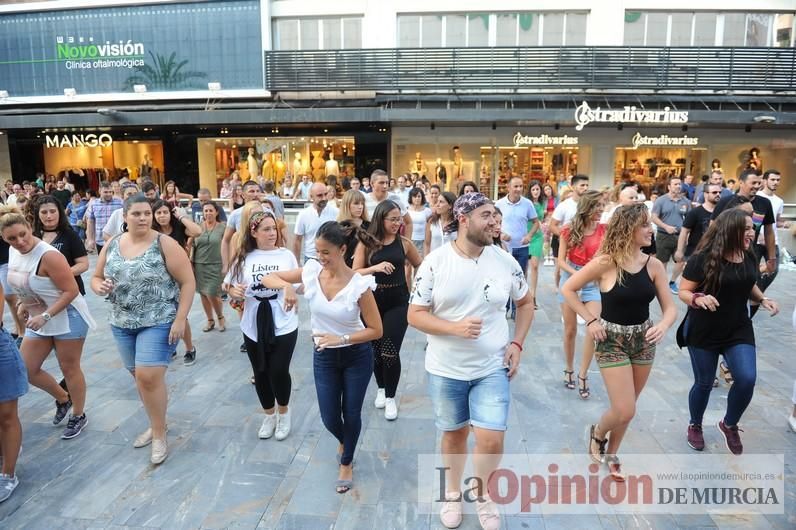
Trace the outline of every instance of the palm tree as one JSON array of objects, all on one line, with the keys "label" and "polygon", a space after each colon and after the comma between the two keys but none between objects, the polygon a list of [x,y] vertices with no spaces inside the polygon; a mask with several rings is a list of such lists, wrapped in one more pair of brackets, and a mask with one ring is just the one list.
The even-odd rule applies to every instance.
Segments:
[{"label": "palm tree", "polygon": [[206,78],[207,74],[203,72],[193,71],[181,71],[189,63],[188,59],[177,62],[175,51],[167,58],[160,54],[156,55],[150,50],[153,65],[146,64],[135,67],[136,75],[129,76],[125,82],[124,90],[132,90],[134,85],[141,84],[146,85],[147,89],[162,90],[170,90],[192,88],[200,88],[202,86],[191,81]]}]

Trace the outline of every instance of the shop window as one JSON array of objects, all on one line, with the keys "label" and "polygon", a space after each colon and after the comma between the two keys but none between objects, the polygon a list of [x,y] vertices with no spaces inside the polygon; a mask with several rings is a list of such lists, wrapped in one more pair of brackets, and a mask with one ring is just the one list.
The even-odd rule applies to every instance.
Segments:
[{"label": "shop window", "polygon": [[543,15],[543,31],[542,46],[559,46],[563,45],[564,19],[564,13],[547,13]]},{"label": "shop window", "polygon": [[467,17],[463,15],[446,15],[445,20],[445,41],[444,45],[447,47],[465,47],[467,44],[466,40],[467,22]]},{"label": "shop window", "polygon": [[420,24],[421,17],[412,15],[402,15],[398,17],[398,47],[405,48],[420,47]]},{"label": "shop window", "polygon": [[692,45],[693,13],[671,13],[671,32],[669,46],[688,46]]},{"label": "shop window", "polygon": [[468,16],[468,36],[467,45],[470,47],[484,47],[489,45],[489,14],[472,14]]},{"label": "shop window", "polygon": [[435,15],[421,17],[422,35],[422,47],[426,48],[439,47],[443,47],[442,38],[442,26],[443,16]]},{"label": "shop window", "polygon": [[570,46],[582,46],[586,44],[587,16],[585,13],[567,13],[566,18],[565,45]]},{"label": "shop window", "polygon": [[717,13],[695,13],[694,18],[694,33],[693,46],[714,46],[716,38]]},{"label": "shop window", "polygon": [[517,36],[518,14],[498,14],[496,18],[496,46],[515,46],[517,43]]}]

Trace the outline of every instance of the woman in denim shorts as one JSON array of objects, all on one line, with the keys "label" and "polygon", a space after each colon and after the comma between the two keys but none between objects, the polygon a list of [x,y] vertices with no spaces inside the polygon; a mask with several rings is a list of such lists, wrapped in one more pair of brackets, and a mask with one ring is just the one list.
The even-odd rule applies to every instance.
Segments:
[{"label": "woman in denim shorts", "polygon": [[[595,190],[584,192],[579,200],[576,214],[571,223],[561,229],[558,256],[558,263],[560,270],[559,299],[564,325],[564,336],[563,347],[565,356],[564,385],[569,389],[575,389],[574,368],[575,342],[577,335],[577,317],[574,310],[566,303],[560,289],[570,277],[590,262],[600,247],[606,228],[600,221],[605,205],[602,193]],[[591,396],[587,383],[588,370],[594,353],[594,341],[588,336],[584,338],[583,355],[578,372],[579,394],[582,399],[587,399]],[[600,314],[600,294],[598,288],[594,282],[584,285],[579,291],[579,298],[588,308],[591,313]]]},{"label": "woman in denim shorts", "polygon": [[[667,275],[660,261],[643,253],[642,248],[649,245],[653,233],[648,212],[643,203],[619,207],[612,217],[598,255],[564,284],[561,291],[570,307],[586,320],[590,338],[596,342],[596,356],[610,400],[610,407],[589,430],[588,451],[594,461],[607,463],[611,477],[619,482],[625,480],[616,454],[629,424],[635,413],[635,404],[649,376],[654,358],[656,345],[675,321],[677,313],[668,285]],[[599,316],[578,298],[577,291],[594,282],[598,285],[602,303]],[[664,313],[660,323],[654,324],[649,319],[649,305],[656,296]]]},{"label": "woman in denim shorts", "polygon": [[[13,339],[0,325],[0,425],[8,426],[0,429],[0,502],[5,501],[13,492],[19,482],[15,472],[15,468],[21,445],[22,432],[18,414],[18,398],[25,394],[28,388],[27,371]],[[4,291],[0,287],[0,315],[4,314],[3,301]]]},{"label": "woman in denim shorts", "polygon": [[173,238],[165,237],[152,229],[153,209],[143,194],[138,193],[125,200],[123,212],[128,231],[106,243],[100,253],[91,283],[92,290],[99,296],[108,296],[111,303],[109,319],[112,332],[123,362],[134,378],[150,422],[150,427],[136,438],[133,445],[138,448],[152,444],[150,461],[157,466],[167,458],[166,423],[167,393],[165,374],[177,342],[183,337],[186,320],[195,292],[195,282],[190,262],[183,248]]}]

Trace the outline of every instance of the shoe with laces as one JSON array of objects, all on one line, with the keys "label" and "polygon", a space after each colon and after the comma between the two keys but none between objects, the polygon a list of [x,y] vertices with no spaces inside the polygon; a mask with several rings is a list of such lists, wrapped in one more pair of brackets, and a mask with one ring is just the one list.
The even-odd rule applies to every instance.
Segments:
[{"label": "shoe with laces", "polygon": [[191,350],[186,350],[183,360],[184,365],[187,366],[193,365],[196,361],[196,349],[195,347]]},{"label": "shoe with laces", "polygon": [[670,292],[671,290],[672,294],[677,295],[679,294],[679,289],[678,285],[674,282],[670,281],[669,284]]},{"label": "shoe with laces", "polygon": [[453,492],[446,492],[445,500],[440,511],[440,518],[441,522],[446,528],[451,529],[458,528],[462,522],[462,504],[461,493]]},{"label": "shoe with laces", "polygon": [[67,415],[72,406],[72,402],[71,398],[64,403],[59,403],[56,399],[56,411],[54,415],[53,422],[54,426],[60,424]]},{"label": "shoe with laces", "polygon": [[275,431],[277,415],[275,413],[271,414],[266,414],[264,419],[258,432],[258,437],[261,439],[267,439],[273,436]]},{"label": "shoe with laces", "polygon": [[165,461],[168,455],[168,445],[166,439],[153,439],[152,442],[151,455],[150,460],[153,465],[158,465]]},{"label": "shoe with laces", "polygon": [[278,414],[277,423],[274,436],[277,441],[281,441],[285,439],[290,432],[291,426],[291,422],[290,413],[289,411],[283,414],[281,413]]},{"label": "shoe with laces", "polygon": [[690,447],[695,450],[700,451],[704,450],[705,444],[703,434],[702,425],[698,424],[689,424],[687,432],[687,442]]},{"label": "shoe with laces", "polygon": [[720,420],[717,425],[725,440],[725,443],[729,451],[736,455],[741,455],[743,452],[743,447],[739,433],[739,432],[743,432],[737,425],[729,427],[725,425],[723,420]]},{"label": "shoe with laces", "polygon": [[500,515],[496,504],[487,496],[481,499],[476,500],[476,509],[480,525],[483,530],[499,530],[501,525],[500,520]]},{"label": "shoe with laces", "polygon": [[386,419],[390,421],[397,419],[398,415],[398,407],[395,398],[385,398],[385,410],[384,414]]},{"label": "shoe with laces", "polygon": [[67,439],[71,439],[76,437],[80,434],[87,424],[87,418],[85,413],[80,416],[76,416],[73,414],[70,415],[67,426],[62,434],[61,438],[66,440]]},{"label": "shoe with laces", "polygon": [[374,403],[375,408],[380,409],[384,409],[386,401],[385,389],[382,388],[378,388],[376,397]]},{"label": "shoe with laces", "polygon": [[0,473],[0,503],[8,499],[19,484],[19,481],[16,475],[12,476]]}]

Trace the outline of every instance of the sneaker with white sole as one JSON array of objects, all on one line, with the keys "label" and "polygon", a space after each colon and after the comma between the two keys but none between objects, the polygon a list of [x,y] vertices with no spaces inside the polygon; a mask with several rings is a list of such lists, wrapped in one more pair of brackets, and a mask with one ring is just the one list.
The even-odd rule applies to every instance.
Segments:
[{"label": "sneaker with white sole", "polygon": [[379,409],[383,409],[385,406],[386,397],[385,393],[385,389],[378,387],[376,397],[374,403],[375,408]]},{"label": "sneaker with white sole", "polygon": [[70,415],[67,426],[61,436],[62,439],[71,439],[76,437],[80,434],[87,424],[87,418],[85,413],[80,416]]},{"label": "sneaker with white sole", "polygon": [[499,530],[501,525],[499,512],[496,504],[488,497],[484,497],[483,499],[476,499],[476,510],[480,525],[483,530]]},{"label": "sneaker with white sole", "polygon": [[157,465],[161,464],[167,458],[168,454],[168,445],[166,439],[153,439],[152,442],[151,455],[150,460],[152,464]]},{"label": "sneaker with white sole", "polygon": [[281,413],[278,414],[277,423],[274,436],[277,441],[281,441],[285,439],[290,432],[291,426],[291,422],[290,413],[289,411],[283,414]]},{"label": "sneaker with white sole", "polygon": [[19,484],[19,481],[16,475],[12,476],[0,473],[0,503],[8,499]]},{"label": "sneaker with white sole", "polygon": [[390,421],[395,420],[398,416],[398,407],[395,398],[385,398],[385,412],[384,414],[386,419]]},{"label": "sneaker with white sole", "polygon": [[276,412],[272,414],[266,414],[264,419],[258,432],[258,437],[261,439],[267,439],[273,436],[275,431],[277,421],[277,417]]},{"label": "sneaker with white sole", "polygon": [[462,502],[461,493],[453,492],[446,492],[445,500],[440,511],[440,521],[446,528],[451,529],[458,528],[462,522]]}]

